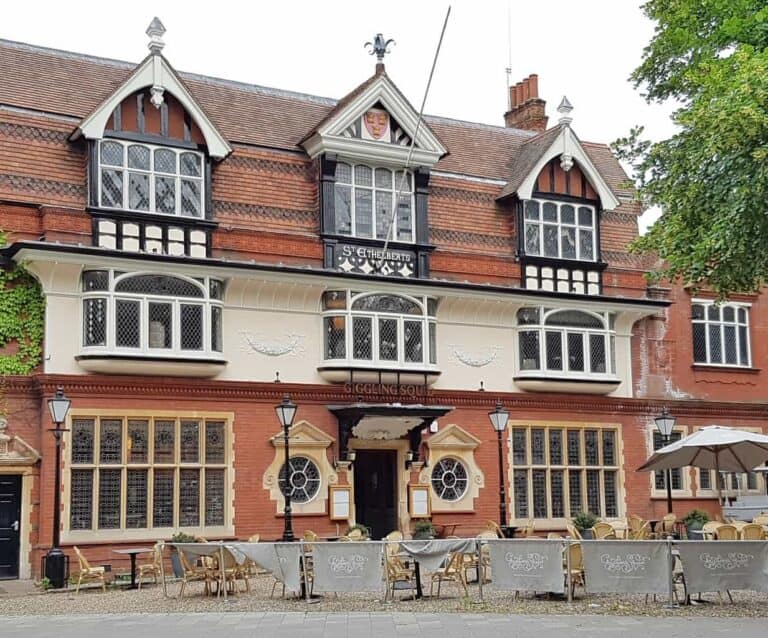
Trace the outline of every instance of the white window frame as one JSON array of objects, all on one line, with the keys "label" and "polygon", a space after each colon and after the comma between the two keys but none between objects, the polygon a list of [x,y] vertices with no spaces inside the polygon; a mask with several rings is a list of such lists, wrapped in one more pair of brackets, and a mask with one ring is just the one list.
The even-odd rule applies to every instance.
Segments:
[{"label": "white window frame", "polygon": [[[608,380],[618,380],[615,369],[616,365],[616,333],[612,326],[611,313],[599,313],[581,309],[530,307],[539,311],[539,322],[535,324],[516,324],[516,365],[518,369],[517,376],[524,377],[528,376],[539,377],[543,376],[557,378]],[[586,314],[602,322],[604,329],[547,325],[547,318],[560,312],[569,310]],[[537,368],[523,368],[521,360],[521,336],[523,332],[538,332],[539,364]],[[560,334],[563,369],[547,369],[546,335],[549,331]],[[584,357],[584,370],[569,370],[568,334],[581,334]],[[591,335],[603,336],[606,372],[591,372]]]},{"label": "white window frame", "polygon": [[[681,468],[681,489],[672,489],[671,491],[673,498],[691,498],[692,494],[690,468]],[[656,472],[649,472],[650,479],[651,499],[666,499],[667,493],[666,486],[662,489],[657,489],[655,481]],[[655,424],[648,427],[648,445],[649,455],[654,452],[654,433],[659,434]],[[681,439],[688,434],[688,427],[683,425],[674,425],[673,432],[679,434]]]},{"label": "white window frame", "polygon": [[[694,365],[709,366],[728,368],[750,368],[752,364],[750,328],[750,315],[751,303],[729,301],[719,305],[712,299],[691,299],[691,318],[692,330],[691,337],[693,361]],[[746,327],[746,344],[747,362],[725,363],[725,326],[733,327],[735,331],[737,360],[741,357],[741,344],[740,327]],[[704,325],[706,357],[708,361],[696,361],[693,331],[693,325]],[[719,330],[721,354],[724,362],[712,362],[712,353],[710,333],[710,326],[717,326]],[[726,321],[722,319],[723,311],[727,306],[734,309],[734,321]],[[704,312],[704,319],[693,319],[693,306],[703,306]],[[716,320],[709,319],[709,308],[713,306],[719,306],[720,319]],[[746,315],[746,324],[738,321],[739,310],[744,310]]]},{"label": "white window frame", "polygon": [[[341,164],[349,166],[351,178],[350,182],[342,182],[337,177],[334,186],[334,196],[335,198],[337,185],[349,188],[351,193],[350,208],[350,234],[341,233],[337,229],[337,221],[334,217],[334,234],[356,238],[378,241],[385,241],[385,238],[377,238],[377,215],[376,192],[385,192],[390,194],[395,210],[392,225],[389,230],[389,237],[391,242],[410,243],[415,243],[416,222],[415,201],[415,177],[413,171],[385,166],[378,166],[357,162],[338,160],[337,167]],[[356,199],[355,193],[359,189],[371,192],[372,212],[372,237],[363,237],[358,235],[357,228]],[[403,170],[408,177],[408,188],[401,192],[401,197],[409,196],[410,200],[411,233],[409,238],[400,238],[398,206],[396,196],[401,184]],[[372,186],[364,186],[355,184],[355,169],[360,166],[365,167],[372,171]],[[392,185],[390,189],[376,187],[376,169],[382,169],[390,171],[392,178]],[[393,211],[389,210],[390,216]]]},{"label": "white window frame", "polygon": [[[105,138],[98,143],[98,156],[97,187],[99,207],[109,210],[122,210],[175,218],[205,219],[205,173],[206,167],[204,154],[195,150],[156,145],[135,141],[125,141],[113,138]],[[123,205],[118,207],[109,206],[103,202],[102,193],[102,174],[104,170],[122,171],[123,190],[122,195]],[[129,173],[137,173],[148,175],[149,187],[149,204],[147,210],[130,208],[129,179]],[[175,185],[175,213],[167,213],[156,210],[155,177],[174,179]],[[200,191],[200,214],[192,214],[181,212],[181,180],[194,181],[198,183]],[[142,146],[148,148],[150,152],[150,170],[129,168],[127,159],[129,146]],[[154,171],[155,150],[164,150],[172,152],[176,155],[176,172],[172,174]],[[116,166],[102,163],[102,145],[107,143],[114,143],[123,146],[123,162],[121,166]],[[181,155],[186,153],[193,154],[199,158],[201,173],[199,177],[194,176],[180,175]]]},{"label": "white window frame", "polygon": [[[596,263],[598,259],[597,230],[597,211],[595,207],[586,203],[579,203],[546,199],[533,198],[523,201],[523,244],[526,255],[551,259],[557,259]],[[544,231],[545,227],[557,227],[558,255],[544,255]],[[575,244],[575,257],[563,257],[562,234],[562,228],[574,229],[576,239]],[[581,243],[580,234],[582,230],[589,230],[592,234],[592,258],[581,257]],[[536,226],[538,230],[538,248],[536,252],[529,252],[527,242],[527,230],[529,226]],[[557,212],[557,221],[543,221],[543,210],[544,204],[551,204],[556,206]],[[591,212],[592,224],[588,226],[579,223],[579,208],[588,208]],[[571,206],[574,210],[574,223],[567,223],[562,221],[562,206]],[[538,202],[538,219],[528,219],[527,202]]]},{"label": "white window frame", "polygon": [[[436,369],[437,365],[431,363],[430,325],[437,324],[435,317],[428,314],[428,298],[418,298],[403,294],[384,292],[368,292],[353,294],[349,291],[344,291],[346,295],[346,309],[323,311],[323,324],[322,354],[324,363],[346,364],[356,367],[382,368],[427,370]],[[350,310],[356,300],[374,295],[385,295],[403,298],[419,306],[422,311],[421,315],[410,315],[378,311]],[[345,317],[345,358],[329,358],[325,340],[326,318]],[[380,359],[379,319],[393,319],[397,321],[398,356],[396,360]],[[354,339],[353,318],[371,318],[371,359],[354,359]],[[423,360],[418,362],[406,361],[405,352],[404,323],[407,321],[419,322],[421,326]]]},{"label": "white window frame", "polygon": [[[212,299],[209,294],[210,286],[210,278],[204,278],[204,285],[193,279],[177,274],[146,272],[131,272],[118,275],[112,270],[108,270],[109,283],[108,290],[95,290],[82,293],[80,307],[80,337],[82,354],[119,354],[155,357],[199,358],[203,359],[222,358],[222,351],[214,350],[212,327],[214,307],[218,307],[223,319],[223,300]],[[154,294],[115,292],[117,285],[123,280],[142,275],[157,275],[173,277],[194,285],[202,291],[202,297],[176,297]],[[117,314],[116,309],[118,301],[138,301],[140,306],[139,317],[139,347],[117,346]],[[171,326],[172,336],[170,348],[150,347],[149,340],[149,304],[155,302],[171,305]],[[106,345],[87,345],[85,341],[85,304],[87,299],[103,299],[106,303]],[[181,349],[181,308],[184,305],[202,306],[202,349]]]}]

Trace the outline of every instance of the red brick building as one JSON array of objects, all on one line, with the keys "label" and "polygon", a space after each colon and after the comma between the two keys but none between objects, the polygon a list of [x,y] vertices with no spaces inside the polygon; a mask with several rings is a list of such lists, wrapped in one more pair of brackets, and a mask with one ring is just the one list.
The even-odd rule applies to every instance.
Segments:
[{"label": "red brick building", "polygon": [[[648,288],[642,274],[649,264],[626,251],[640,212],[624,173],[606,145],[577,138],[565,99],[551,127],[535,74],[510,89],[510,107],[500,127],[428,116],[422,120],[379,61],[373,75],[338,101],[175,71],[163,54],[162,25],[152,23],[149,56],[137,65],[6,41],[0,42],[0,229],[6,233],[5,268],[21,262],[41,284],[46,306],[43,362],[32,374],[4,378],[0,440],[0,478],[5,496],[0,517],[14,533],[1,551],[5,576],[34,575],[53,538],[54,444],[46,401],[60,385],[72,402],[63,448],[61,538],[65,552],[75,543],[97,562],[117,563],[113,546],[170,537],[177,530],[213,538],[280,537],[283,527],[280,473],[285,454],[274,407],[287,392],[299,407],[290,442],[294,529],[332,535],[359,521],[379,535],[423,517],[424,494],[434,522],[458,524],[457,533],[473,534],[499,515],[499,485],[496,437],[487,414],[499,400],[511,413],[504,439],[504,482],[510,522],[534,518],[538,530],[561,529],[574,512],[587,509],[608,518],[665,514],[663,477],[634,472],[655,446],[653,417],[669,406],[681,435],[709,423],[764,429],[767,305],[762,297],[739,297],[720,307],[681,288]],[[672,476],[676,512],[715,507],[713,476],[683,469]],[[749,476],[743,489],[765,493],[763,477]]]}]

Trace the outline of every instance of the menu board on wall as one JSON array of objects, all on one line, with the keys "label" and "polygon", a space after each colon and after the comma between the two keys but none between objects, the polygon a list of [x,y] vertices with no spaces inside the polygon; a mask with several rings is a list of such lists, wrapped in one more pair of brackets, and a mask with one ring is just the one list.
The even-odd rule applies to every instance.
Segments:
[{"label": "menu board on wall", "polygon": [[330,520],[349,520],[351,513],[351,487],[347,486],[329,486]]},{"label": "menu board on wall", "polygon": [[409,498],[410,514],[411,518],[422,518],[431,516],[431,510],[430,489],[429,485],[419,484],[411,484],[409,487]]}]

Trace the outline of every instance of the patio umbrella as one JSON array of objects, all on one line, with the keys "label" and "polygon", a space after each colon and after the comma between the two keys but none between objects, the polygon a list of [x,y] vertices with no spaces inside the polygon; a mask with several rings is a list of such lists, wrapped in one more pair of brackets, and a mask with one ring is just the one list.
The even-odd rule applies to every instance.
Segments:
[{"label": "patio umbrella", "polygon": [[[758,466],[768,461],[768,436],[760,434],[717,425],[713,425],[695,432],[658,450],[640,467],[637,471],[653,471],[679,468],[686,466],[692,466],[704,469],[714,469],[717,473],[726,472],[748,473]],[[717,482],[719,500],[719,479]]]}]

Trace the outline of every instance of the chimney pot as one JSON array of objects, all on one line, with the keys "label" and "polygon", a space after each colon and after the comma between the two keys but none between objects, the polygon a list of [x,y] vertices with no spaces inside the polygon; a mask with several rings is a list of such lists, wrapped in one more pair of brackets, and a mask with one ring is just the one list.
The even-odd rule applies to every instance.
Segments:
[{"label": "chimney pot", "polygon": [[539,98],[538,87],[538,74],[531,74],[529,77],[529,82],[530,98]]},{"label": "chimney pot", "polygon": [[524,102],[525,102],[529,99],[530,95],[529,90],[529,79],[525,78],[522,83],[523,101]]},{"label": "chimney pot", "polygon": [[515,98],[516,105],[520,105],[522,102],[522,82],[518,82],[515,86],[515,92],[516,100]]}]

